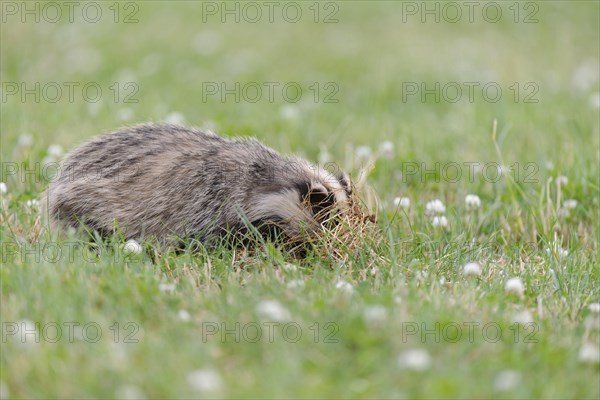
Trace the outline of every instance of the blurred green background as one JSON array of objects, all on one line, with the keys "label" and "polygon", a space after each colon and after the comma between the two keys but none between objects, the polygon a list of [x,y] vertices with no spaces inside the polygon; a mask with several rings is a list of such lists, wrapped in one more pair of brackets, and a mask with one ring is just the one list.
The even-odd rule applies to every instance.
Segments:
[{"label": "blurred green background", "polygon": [[[40,147],[55,142],[69,149],[86,138],[128,123],[165,119],[172,113],[180,113],[189,125],[210,126],[226,135],[255,135],[281,151],[297,151],[316,159],[320,144],[327,146],[336,160],[344,157],[344,143],[373,146],[387,138],[397,145],[400,161],[490,160],[496,156],[490,142],[492,118],[497,118],[501,127],[511,127],[506,139],[506,156],[512,160],[560,162],[565,150],[590,149],[576,158],[597,158],[598,134],[587,124],[597,113],[598,77],[598,2],[499,2],[500,20],[494,23],[496,9],[483,2],[469,7],[458,1],[461,17],[453,24],[454,9],[443,2],[426,3],[385,1],[369,2],[300,2],[294,7],[279,2],[271,9],[259,1],[255,7],[242,2],[157,2],[99,3],[102,15],[97,23],[87,23],[85,17],[93,21],[95,7],[74,6],[71,24],[67,6],[61,4],[62,16],[57,23],[46,22],[55,14],[41,2],[36,2],[42,15],[38,24],[19,2],[17,14],[3,15],[2,40],[2,84],[16,83],[30,89],[39,82],[39,103],[33,95],[7,94],[5,85],[2,109],[3,156],[21,133],[33,133]],[[403,85],[412,82],[434,88],[436,84],[458,83],[464,91],[456,103],[429,95],[421,102],[420,93],[404,98]],[[253,104],[253,87],[236,102],[234,95],[208,94],[205,86],[215,83],[229,89],[255,83],[265,90]],[[503,89],[498,102],[485,101],[481,88],[491,82]],[[298,102],[286,101],[281,89],[288,83],[302,87]],[[84,99],[83,86],[90,83],[103,91],[95,103],[94,88],[89,88],[90,102]],[[41,90],[47,83],[56,83],[64,90],[54,103],[54,89]],[[71,103],[65,81],[78,83]],[[477,83],[472,104],[469,100],[467,82]],[[269,101],[266,82],[275,82],[273,102]],[[290,23],[296,9],[302,10],[298,22]],[[261,18],[254,24],[255,10],[260,10]],[[326,103],[328,93],[337,103]],[[528,94],[538,103],[526,103]],[[447,98],[456,97],[450,87]],[[583,160],[567,159],[569,165]]]}]

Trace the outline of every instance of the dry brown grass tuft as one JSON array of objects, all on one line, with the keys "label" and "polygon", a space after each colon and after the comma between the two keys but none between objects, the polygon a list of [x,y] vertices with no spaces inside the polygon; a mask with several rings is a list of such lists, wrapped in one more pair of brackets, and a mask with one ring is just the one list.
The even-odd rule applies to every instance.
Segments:
[{"label": "dry brown grass tuft", "polygon": [[366,209],[358,195],[353,195],[349,202],[349,209],[342,215],[337,215],[335,223],[330,224],[317,234],[318,240],[313,242],[314,251],[318,256],[329,258],[338,263],[350,263],[356,260],[361,260],[361,264],[366,261],[366,266],[370,267],[379,261],[383,261],[383,257],[377,252],[377,248],[381,245],[383,237],[382,233],[376,222],[376,217]]},{"label": "dry brown grass tuft", "polygon": [[357,181],[352,186],[352,193],[347,204],[347,209],[340,213],[335,213],[323,224],[322,228],[315,231],[303,238],[303,244],[293,246],[288,244],[287,248],[293,248],[292,253],[296,256],[304,256],[302,249],[306,249],[307,245],[311,247],[316,257],[330,260],[337,264],[341,264],[351,269],[355,263],[360,265],[365,272],[371,269],[375,265],[386,261],[383,255],[386,251],[381,251],[383,240],[383,233],[377,223],[376,216],[368,210],[372,208],[377,209],[377,196],[367,183],[367,177],[374,166],[372,162],[360,170]]},{"label": "dry brown grass tuft", "polygon": [[[356,190],[348,202],[348,208],[342,213],[334,213],[317,229],[310,229],[293,238],[280,238],[279,244],[286,254],[293,259],[305,259],[310,253],[315,258],[330,261],[338,265],[343,265],[349,268],[356,264],[367,271],[375,265],[385,261],[381,247],[383,239],[383,235],[376,221],[376,216],[368,211]],[[258,260],[273,250],[255,235],[248,235],[233,247],[239,261],[243,260],[246,267],[254,260]]]}]

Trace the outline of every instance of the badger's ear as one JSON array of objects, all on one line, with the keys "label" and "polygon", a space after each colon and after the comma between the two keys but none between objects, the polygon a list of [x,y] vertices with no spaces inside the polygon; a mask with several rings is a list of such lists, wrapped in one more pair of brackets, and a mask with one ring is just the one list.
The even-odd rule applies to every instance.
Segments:
[{"label": "badger's ear", "polygon": [[311,208],[313,215],[326,219],[328,212],[335,206],[335,198],[333,194],[327,190],[327,189],[323,184],[316,182],[308,182],[300,186],[300,191],[301,201],[309,205]]},{"label": "badger's ear", "polygon": [[341,171],[337,176],[339,182],[342,187],[345,191],[348,196],[352,195],[352,190],[351,181],[349,175],[345,172]]}]

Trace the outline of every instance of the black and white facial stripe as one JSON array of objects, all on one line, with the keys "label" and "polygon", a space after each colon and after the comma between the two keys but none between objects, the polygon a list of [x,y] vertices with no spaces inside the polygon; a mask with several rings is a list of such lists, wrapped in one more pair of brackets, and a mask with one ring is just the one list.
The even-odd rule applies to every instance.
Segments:
[{"label": "black and white facial stripe", "polygon": [[339,211],[345,208],[346,204],[352,193],[350,180],[348,174],[341,173],[334,178],[331,174],[325,174],[320,178],[325,178],[322,183],[318,181],[311,181],[302,183],[298,185],[300,201],[310,207],[312,214],[316,221],[320,223],[330,220],[334,211]]}]

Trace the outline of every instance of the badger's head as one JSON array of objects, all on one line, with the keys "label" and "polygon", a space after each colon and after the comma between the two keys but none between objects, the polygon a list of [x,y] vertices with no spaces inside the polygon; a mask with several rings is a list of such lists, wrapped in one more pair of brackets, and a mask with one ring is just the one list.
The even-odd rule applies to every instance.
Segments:
[{"label": "badger's head", "polygon": [[275,232],[281,232],[288,238],[294,240],[301,239],[304,234],[317,231],[336,223],[338,218],[349,210],[352,191],[350,178],[345,172],[331,173],[324,169],[310,164],[303,159],[294,159],[283,172],[275,170],[275,179],[264,189],[259,191],[252,206],[248,208],[246,212],[250,222],[263,234],[271,234]]}]

